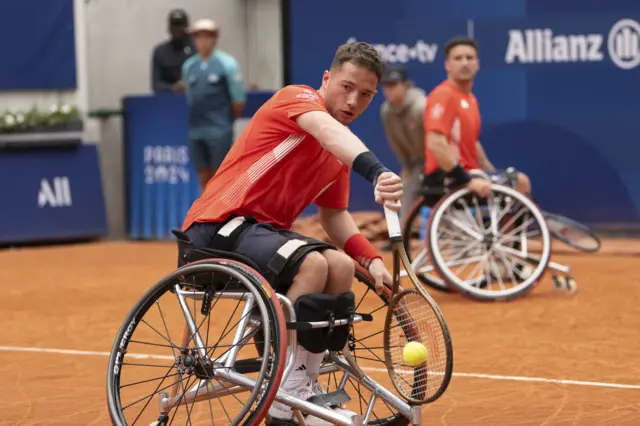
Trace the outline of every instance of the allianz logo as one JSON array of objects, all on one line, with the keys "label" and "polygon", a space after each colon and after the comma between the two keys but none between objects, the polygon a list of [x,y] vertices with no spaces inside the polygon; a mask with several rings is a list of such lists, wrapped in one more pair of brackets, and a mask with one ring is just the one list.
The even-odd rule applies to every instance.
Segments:
[{"label": "allianz logo", "polygon": [[[435,61],[438,49],[438,45],[434,43],[427,43],[422,40],[418,40],[412,45],[401,43],[378,44],[372,43],[385,62],[390,63],[406,63],[414,60],[423,63],[431,63]],[[357,41],[355,37],[350,37],[346,43],[352,43]]]},{"label": "allianz logo", "polygon": [[604,60],[607,53],[612,62],[618,67],[626,70],[634,68],[640,65],[640,23],[632,19],[622,19],[615,23],[611,28],[605,42],[605,37],[602,33],[580,34],[555,34],[551,28],[527,29],[521,30],[515,29],[508,31],[509,38],[504,60],[507,64],[518,63],[556,63],[579,62],[600,62]]},{"label": "allianz logo", "polygon": [[52,180],[42,179],[40,184],[40,188],[38,194],[38,207],[43,208],[47,206],[54,207],[72,207],[72,201],[70,185],[68,177],[54,177]]}]

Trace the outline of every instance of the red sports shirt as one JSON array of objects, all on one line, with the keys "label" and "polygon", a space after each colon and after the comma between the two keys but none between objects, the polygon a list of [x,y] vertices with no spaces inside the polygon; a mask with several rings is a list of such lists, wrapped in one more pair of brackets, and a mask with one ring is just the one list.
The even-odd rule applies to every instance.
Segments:
[{"label": "red sports shirt", "polygon": [[184,231],[195,222],[214,222],[223,221],[232,215],[253,216],[260,222],[272,224],[274,227],[288,229],[303,210],[313,202],[320,207],[343,209],[348,208],[350,169],[322,147],[319,142],[300,128],[294,120],[301,114],[312,111],[326,111],[324,101],[315,90],[308,86],[292,85],[280,90],[256,112],[244,131],[233,145],[216,174],[208,183],[204,192],[192,205],[183,224]]},{"label": "red sports shirt", "polygon": [[[478,162],[476,144],[479,138],[481,121],[477,100],[473,94],[462,91],[446,80],[436,87],[427,97],[427,103],[424,114],[424,123],[425,135],[431,131],[441,133],[446,137],[454,151],[456,158],[465,170],[478,169]],[[436,159],[425,146],[426,153],[425,158],[425,173],[430,174],[439,168]]]}]

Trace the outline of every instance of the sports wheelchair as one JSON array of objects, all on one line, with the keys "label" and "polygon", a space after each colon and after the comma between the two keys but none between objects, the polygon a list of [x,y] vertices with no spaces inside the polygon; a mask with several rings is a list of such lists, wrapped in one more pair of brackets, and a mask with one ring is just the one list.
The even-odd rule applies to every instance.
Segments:
[{"label": "sports wheelchair", "polygon": [[[329,316],[323,321],[299,321],[295,307],[288,298],[275,292],[254,263],[232,252],[194,248],[184,233],[173,230],[186,262],[146,291],[130,311],[117,334],[112,349],[107,372],[107,402],[112,424],[119,426],[139,424],[166,426],[170,424],[204,424],[255,425],[265,420],[267,425],[304,424],[307,415],[338,425],[418,425],[422,423],[422,404],[433,402],[445,392],[451,377],[453,361],[451,340],[444,319],[432,300],[431,311],[437,313],[424,321],[417,318],[409,322],[401,316],[412,314],[423,306],[398,305],[399,295],[405,300],[419,293],[414,290],[402,290],[398,295],[398,257],[394,257],[394,285],[376,294],[374,280],[365,269],[356,264],[355,279],[363,285],[353,287],[356,299],[349,317]],[[319,381],[326,386],[325,392],[309,400],[301,400],[278,388],[292,371],[299,333],[347,326],[349,336],[341,350],[325,350]],[[423,333],[428,351],[428,359],[419,367],[393,362],[392,352],[412,340],[411,333]],[[293,418],[289,423],[268,417],[269,408],[275,400],[292,408]],[[348,418],[328,408],[340,406],[355,412],[355,416]],[[391,238],[397,251],[402,250],[402,242]],[[394,229],[400,234],[400,224],[396,214]],[[387,389],[389,382],[393,383],[396,392]],[[404,252],[403,265],[409,265]]]},{"label": "sports wheelchair", "polygon": [[471,171],[472,176],[492,181],[490,195],[486,198],[478,197],[465,187],[453,189],[441,176],[435,180],[443,183],[429,186],[423,185],[422,195],[416,202],[405,219],[403,229],[405,248],[410,259],[413,271],[423,284],[439,291],[448,292],[457,291],[473,299],[484,301],[513,300],[524,296],[533,290],[547,269],[551,270],[554,289],[573,293],[577,288],[570,266],[551,261],[552,238],[559,240],[583,252],[597,252],[600,247],[600,240],[588,227],[569,218],[541,210],[532,199],[516,191],[517,171],[510,167],[507,171],[507,179],[498,183],[496,179],[479,170]]}]

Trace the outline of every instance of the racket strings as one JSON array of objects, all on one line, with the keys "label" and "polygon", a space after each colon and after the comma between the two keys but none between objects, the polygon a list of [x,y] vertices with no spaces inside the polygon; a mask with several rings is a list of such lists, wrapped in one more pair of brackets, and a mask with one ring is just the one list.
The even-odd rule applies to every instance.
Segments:
[{"label": "racket strings", "polygon": [[600,243],[588,229],[584,229],[577,225],[572,223],[568,220],[561,217],[548,215],[546,218],[548,227],[551,233],[558,238],[565,240],[572,245],[585,251],[596,251],[599,249]]},{"label": "racket strings", "polygon": [[[427,400],[439,391],[445,379],[445,374],[447,367],[447,350],[441,326],[437,316],[425,299],[420,294],[413,292],[407,292],[397,300],[393,308],[393,318],[389,326],[390,331],[388,346],[390,363],[389,368],[392,374],[392,378],[397,386],[399,391],[409,398],[420,400]],[[427,359],[423,364],[416,366],[407,365],[403,359],[403,347],[410,342],[419,342],[427,348]]]}]

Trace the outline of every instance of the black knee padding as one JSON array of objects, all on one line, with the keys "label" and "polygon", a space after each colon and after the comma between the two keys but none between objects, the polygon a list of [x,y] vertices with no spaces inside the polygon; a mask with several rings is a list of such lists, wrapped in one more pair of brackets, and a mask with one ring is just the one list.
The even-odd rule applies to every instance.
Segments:
[{"label": "black knee padding", "polygon": [[353,292],[349,291],[337,297],[335,303],[335,313],[336,319],[349,319],[349,323],[347,325],[335,327],[329,336],[328,349],[331,351],[339,351],[343,349],[348,340],[350,327],[355,313],[355,296]]},{"label": "black knee padding", "polygon": [[347,343],[350,325],[355,307],[355,296],[351,291],[336,297],[324,294],[309,294],[298,297],[294,304],[298,322],[309,322],[332,321],[339,319],[350,319],[349,324],[336,327],[332,326],[302,331],[298,331],[297,335],[299,344],[311,353],[321,353],[326,350],[337,351],[341,350]]}]

